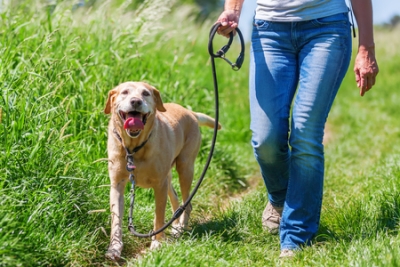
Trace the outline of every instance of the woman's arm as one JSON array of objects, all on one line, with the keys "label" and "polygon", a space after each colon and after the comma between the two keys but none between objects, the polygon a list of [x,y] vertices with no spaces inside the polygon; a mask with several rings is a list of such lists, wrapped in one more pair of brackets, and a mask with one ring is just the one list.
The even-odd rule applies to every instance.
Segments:
[{"label": "woman's arm", "polygon": [[377,75],[379,71],[378,65],[375,56],[375,48],[373,32],[373,15],[372,17],[373,10],[371,0],[351,0],[358,27],[359,39],[358,51],[355,62],[354,69],[357,85],[360,89],[360,95],[362,96],[369,90],[370,90],[375,83]]}]

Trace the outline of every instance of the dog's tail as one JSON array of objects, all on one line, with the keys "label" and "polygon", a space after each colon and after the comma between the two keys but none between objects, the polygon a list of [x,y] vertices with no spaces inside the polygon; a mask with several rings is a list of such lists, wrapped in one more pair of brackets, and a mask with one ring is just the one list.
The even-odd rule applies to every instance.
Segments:
[{"label": "dog's tail", "polygon": [[[212,128],[216,127],[215,126],[215,119],[205,114],[197,112],[193,112],[193,113],[196,117],[198,121],[199,126],[206,126]],[[218,130],[222,128],[221,124],[219,122],[218,125]]]}]

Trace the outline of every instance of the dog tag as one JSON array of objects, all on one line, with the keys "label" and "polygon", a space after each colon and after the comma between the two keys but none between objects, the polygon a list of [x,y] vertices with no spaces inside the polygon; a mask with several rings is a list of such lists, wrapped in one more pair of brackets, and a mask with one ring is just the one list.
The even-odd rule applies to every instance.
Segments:
[{"label": "dog tag", "polygon": [[136,166],[134,164],[133,155],[128,155],[127,158],[126,170],[129,172],[131,172],[135,170],[136,168]]},{"label": "dog tag", "polygon": [[129,173],[130,172],[134,171],[136,167],[135,165],[128,163],[127,162],[126,169]]}]

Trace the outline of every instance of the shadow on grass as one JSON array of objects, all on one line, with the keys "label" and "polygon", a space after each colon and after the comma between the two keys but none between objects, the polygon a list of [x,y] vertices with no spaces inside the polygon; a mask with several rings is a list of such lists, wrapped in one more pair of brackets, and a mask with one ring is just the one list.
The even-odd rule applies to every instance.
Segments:
[{"label": "shadow on grass", "polygon": [[243,241],[243,235],[239,228],[238,219],[239,215],[235,212],[233,212],[227,215],[224,213],[223,217],[209,221],[201,222],[198,221],[193,224],[193,228],[190,234],[191,234],[192,238],[197,239],[201,239],[205,237],[215,236],[219,237],[223,241]]}]

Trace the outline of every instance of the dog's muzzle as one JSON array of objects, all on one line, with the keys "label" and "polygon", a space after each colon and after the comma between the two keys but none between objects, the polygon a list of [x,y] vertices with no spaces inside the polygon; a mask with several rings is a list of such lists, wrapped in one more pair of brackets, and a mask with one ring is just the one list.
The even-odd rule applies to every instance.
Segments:
[{"label": "dog's muzzle", "polygon": [[132,111],[126,112],[120,110],[118,113],[123,123],[124,128],[128,135],[133,138],[138,137],[141,132],[144,128],[149,113],[144,114],[140,112],[136,111]]}]

